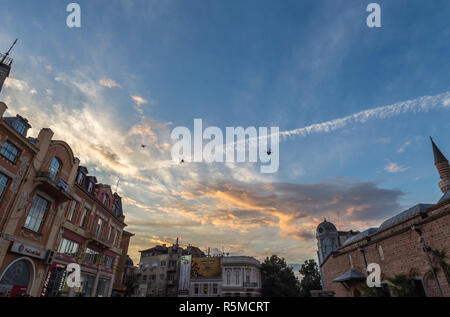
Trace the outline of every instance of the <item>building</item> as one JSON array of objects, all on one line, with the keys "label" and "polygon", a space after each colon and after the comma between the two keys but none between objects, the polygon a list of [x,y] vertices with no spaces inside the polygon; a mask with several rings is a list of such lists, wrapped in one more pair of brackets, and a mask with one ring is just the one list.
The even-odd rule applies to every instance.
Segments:
[{"label": "building", "polygon": [[222,258],[222,297],[260,297],[262,294],[262,288],[260,264],[259,261],[254,258],[245,256],[231,256]]},{"label": "building", "polygon": [[179,270],[179,259],[183,252],[184,251],[176,244],[168,248],[166,245],[158,246],[140,252],[141,256],[138,273],[139,286],[138,293],[139,297],[176,297],[178,294],[177,286]]},{"label": "building", "polygon": [[192,259],[191,275],[190,284],[190,288],[189,293],[190,297],[220,297],[222,290],[222,257],[197,257]]},{"label": "building", "polygon": [[[322,223],[318,225],[316,232],[316,236],[318,249],[317,254],[318,256],[319,268],[323,262],[325,258],[327,258],[329,254],[336,251],[348,238],[354,235],[360,233],[356,231],[338,231],[335,226],[335,225],[325,219]],[[320,269],[320,273],[322,277],[322,273]],[[323,286],[323,278],[322,281],[322,288]]]},{"label": "building", "polygon": [[127,288],[126,283],[126,279],[130,274],[130,272],[134,272],[134,265],[132,259],[128,255],[128,251],[130,240],[134,235],[134,234],[124,230],[122,235],[121,244],[120,249],[121,247],[122,253],[118,259],[117,268],[117,274],[116,274],[113,286],[113,296],[118,296],[122,297],[126,295]]},{"label": "building", "polygon": [[[62,296],[111,297],[112,289],[117,276],[122,277],[123,266],[119,265],[120,260],[126,257],[129,242],[131,235],[124,230],[125,226],[121,198],[117,193],[113,194],[109,185],[97,184],[97,177],[89,176],[87,167],[79,166],[76,175],[76,180],[73,185],[72,200],[66,205],[60,234],[55,244],[56,255],[51,270],[47,273],[49,285],[45,291],[45,296]],[[66,266],[71,263],[78,263],[81,267],[81,287],[70,289],[66,286]]]},{"label": "building", "polygon": [[361,296],[361,284],[365,283],[367,275],[366,271],[368,263],[378,263],[381,268],[381,276],[383,285],[387,283],[386,278],[404,274],[408,276],[417,293],[426,296],[450,296],[450,274],[440,267],[440,259],[433,255],[433,251],[450,250],[450,167],[448,161],[433,141],[432,142],[435,163],[441,179],[439,186],[444,196],[435,204],[419,204],[385,221],[377,228],[371,228],[350,237],[335,251],[328,254],[321,263],[321,269],[324,287],[324,291],[331,292],[340,297],[354,297]]},{"label": "building", "polygon": [[[121,198],[117,193],[113,194],[109,185],[98,184],[96,178],[88,175],[87,168],[79,166],[80,160],[75,157],[69,145],[62,140],[54,140],[52,130],[45,128],[41,130],[36,138],[28,137],[27,133],[31,127],[28,120],[19,115],[15,117],[4,117],[7,105],[0,101],[0,296],[16,296],[25,293],[34,297],[43,296],[111,296],[114,281],[122,282],[123,270],[130,239],[133,235],[124,231],[125,225]],[[69,263],[78,263],[81,267],[82,287],[69,289],[66,284],[66,268]],[[9,74],[12,61],[8,56],[9,52],[0,56],[0,88]]]}]

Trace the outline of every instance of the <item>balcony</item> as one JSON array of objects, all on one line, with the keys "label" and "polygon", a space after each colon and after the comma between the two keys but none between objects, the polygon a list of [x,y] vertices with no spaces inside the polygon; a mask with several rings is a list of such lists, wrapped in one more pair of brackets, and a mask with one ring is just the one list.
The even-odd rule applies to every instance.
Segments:
[{"label": "balcony", "polygon": [[244,283],[244,288],[258,288],[258,283],[254,282],[250,282],[252,283]]},{"label": "balcony", "polygon": [[11,67],[11,65],[13,61],[13,59],[9,57],[5,54],[1,54],[0,52],[0,63],[9,67]]},{"label": "balcony", "polygon": [[72,197],[69,192],[69,185],[65,181],[59,178],[56,182],[50,173],[51,172],[38,172],[35,181],[38,182],[38,187],[47,193],[61,202],[66,202],[64,201],[72,200]]}]

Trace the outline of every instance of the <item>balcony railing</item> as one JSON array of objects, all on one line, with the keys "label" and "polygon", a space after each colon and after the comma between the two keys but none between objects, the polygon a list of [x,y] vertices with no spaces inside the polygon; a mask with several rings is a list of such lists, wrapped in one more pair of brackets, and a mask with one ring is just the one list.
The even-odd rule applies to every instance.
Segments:
[{"label": "balcony railing", "polygon": [[0,63],[1,63],[9,67],[10,67],[13,61],[13,59],[9,57],[4,54],[0,53]]},{"label": "balcony railing", "polygon": [[36,176],[36,181],[40,182],[42,187],[47,191],[54,195],[58,198],[65,200],[70,200],[71,196],[69,190],[69,186],[64,180],[60,179],[56,181],[50,172],[38,172]]},{"label": "balcony railing", "polygon": [[244,287],[249,288],[256,288],[258,287],[258,283],[254,282],[250,283],[244,283]]}]

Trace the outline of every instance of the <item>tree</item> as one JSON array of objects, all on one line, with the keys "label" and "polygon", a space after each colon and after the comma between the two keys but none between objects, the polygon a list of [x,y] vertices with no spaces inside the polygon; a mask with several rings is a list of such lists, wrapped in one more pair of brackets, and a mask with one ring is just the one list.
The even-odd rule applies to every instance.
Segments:
[{"label": "tree", "polygon": [[390,278],[385,278],[389,283],[388,288],[393,296],[398,297],[421,297],[422,295],[414,283],[413,279],[409,278],[406,274],[400,274]]},{"label": "tree", "polygon": [[303,297],[311,297],[310,291],[315,290],[321,290],[322,288],[321,283],[321,279],[320,274],[317,263],[313,260],[306,261],[302,266],[299,272],[303,277],[300,283],[300,295]]},{"label": "tree", "polygon": [[137,276],[134,274],[130,274],[125,277],[125,283],[124,283],[126,287],[125,296],[128,297],[134,295],[135,290],[137,287]]},{"label": "tree", "polygon": [[447,263],[448,257],[445,249],[443,250],[436,250],[434,249],[431,251],[440,268],[443,272],[447,282],[450,287],[450,264]]},{"label": "tree", "polygon": [[284,258],[280,258],[274,255],[269,258],[267,258],[261,266],[262,282],[262,292],[264,297],[298,297],[300,294],[300,285],[298,280],[295,276],[292,268],[288,267]]}]

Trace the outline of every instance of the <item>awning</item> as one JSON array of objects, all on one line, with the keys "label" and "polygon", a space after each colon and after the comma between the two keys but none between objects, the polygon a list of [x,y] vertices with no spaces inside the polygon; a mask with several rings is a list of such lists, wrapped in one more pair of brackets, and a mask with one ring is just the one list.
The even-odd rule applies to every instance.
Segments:
[{"label": "awning", "polygon": [[348,271],[334,279],[333,282],[344,282],[352,280],[366,280],[366,276],[359,272],[352,269]]}]

